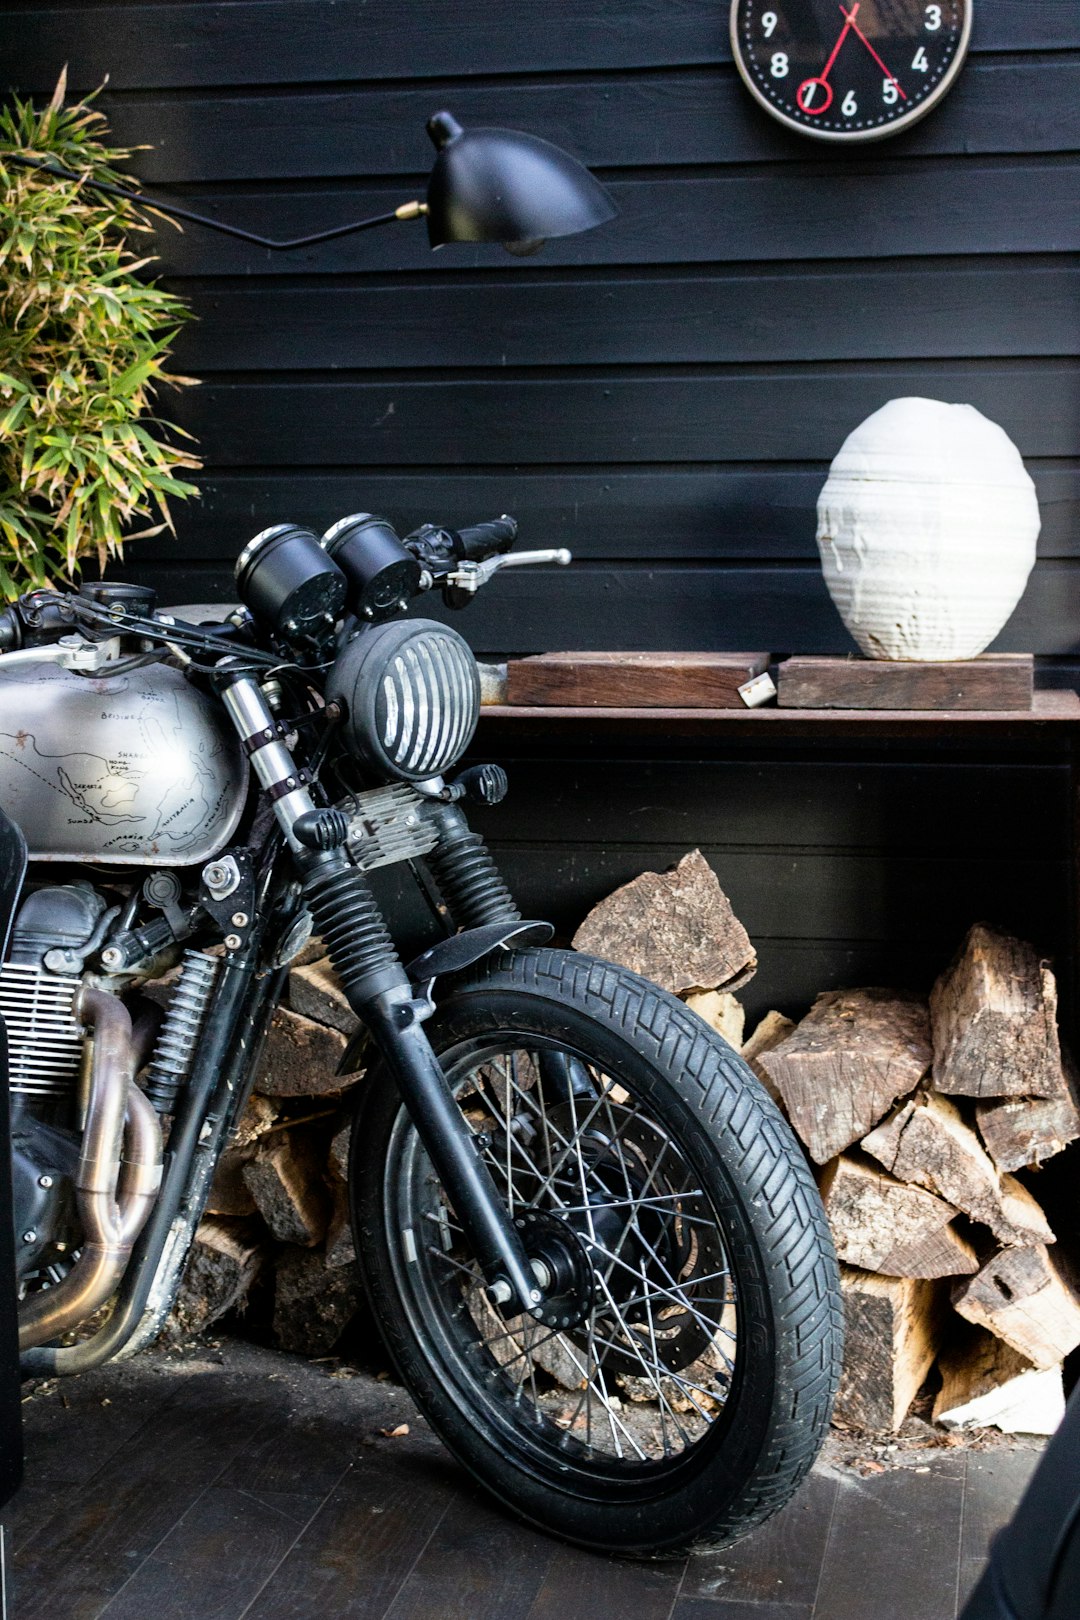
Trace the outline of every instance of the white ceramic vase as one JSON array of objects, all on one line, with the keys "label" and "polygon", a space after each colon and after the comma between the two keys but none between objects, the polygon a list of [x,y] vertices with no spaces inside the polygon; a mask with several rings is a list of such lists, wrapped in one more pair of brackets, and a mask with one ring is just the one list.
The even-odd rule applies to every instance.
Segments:
[{"label": "white ceramic vase", "polygon": [[996,637],[1019,602],[1035,560],[1040,521],[1035,489],[1017,449],[1005,432],[970,405],[903,397],[886,403],[850,434],[835,458],[818,502],[817,538],[827,587],[848,629],[867,657],[896,660],[958,660],[977,656]]}]

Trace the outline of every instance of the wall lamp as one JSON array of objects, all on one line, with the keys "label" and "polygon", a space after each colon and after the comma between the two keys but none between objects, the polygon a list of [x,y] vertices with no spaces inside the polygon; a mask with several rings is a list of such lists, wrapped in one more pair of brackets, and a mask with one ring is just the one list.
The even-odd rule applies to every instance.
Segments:
[{"label": "wall lamp", "polygon": [[498,242],[515,254],[533,253],[549,238],[577,234],[610,220],[618,212],[608,192],[581,163],[553,143],[520,132],[487,126],[465,131],[449,112],[440,111],[426,125],[437,154],[428,183],[426,201],[412,200],[392,211],[302,237],[278,241],[113,184],[97,180],[29,154],[2,153],[1,160],[82,184],[87,189],[129,200],[155,212],[267,248],[285,251],[308,247],[390,223],[426,218],[430,245],[434,249],[451,242]]}]

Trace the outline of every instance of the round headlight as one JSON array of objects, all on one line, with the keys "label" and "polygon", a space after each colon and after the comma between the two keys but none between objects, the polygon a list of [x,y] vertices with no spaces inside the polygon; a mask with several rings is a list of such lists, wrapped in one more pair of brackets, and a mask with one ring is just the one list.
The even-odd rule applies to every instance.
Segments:
[{"label": "round headlight", "polygon": [[362,633],[344,648],[327,683],[326,699],[340,703],[345,711],[344,733],[349,749],[387,777],[417,782],[443,773],[463,755],[475,731],[480,711],[480,680],[475,658],[466,641],[456,632],[434,621],[414,620],[386,624]]}]

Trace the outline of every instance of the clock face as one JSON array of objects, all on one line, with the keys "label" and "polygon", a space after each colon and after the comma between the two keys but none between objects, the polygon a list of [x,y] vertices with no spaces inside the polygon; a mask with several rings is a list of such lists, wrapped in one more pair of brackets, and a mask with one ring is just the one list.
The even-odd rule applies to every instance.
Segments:
[{"label": "clock face", "polygon": [[919,119],[947,92],[962,63],[970,36],[972,0],[806,0],[731,0],[731,40],[736,63],[751,92],[773,116],[811,136],[834,141],[864,141],[883,137]]}]

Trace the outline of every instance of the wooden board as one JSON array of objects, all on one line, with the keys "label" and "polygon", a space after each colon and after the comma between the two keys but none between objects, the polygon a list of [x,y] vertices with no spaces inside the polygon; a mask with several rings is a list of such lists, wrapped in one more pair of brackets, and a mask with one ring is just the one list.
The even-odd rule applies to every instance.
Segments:
[{"label": "wooden board", "polygon": [[778,705],[791,708],[834,709],[982,711],[1031,710],[1034,692],[1034,657],[1027,653],[987,653],[969,661],[909,661],[794,656],[779,664]]},{"label": "wooden board", "polygon": [[[92,89],[108,76],[111,88],[186,87],[325,81],[417,79],[559,71],[574,73],[600,65],[609,70],[724,64],[723,81],[733,80],[726,23],[714,0],[687,0],[659,7],[644,0],[590,0],[590,5],[538,10],[493,7],[485,0],[458,0],[450,12],[426,14],[421,29],[407,0],[382,0],[359,7],[325,7],[316,26],[299,22],[297,0],[235,0],[228,5],[201,0],[152,4],[27,4],[25,0],[0,15],[0,46],[6,61],[18,55],[22,85],[41,91],[52,90],[59,62],[70,61],[72,82]],[[1080,45],[1080,24],[1074,7],[1060,0],[997,1],[981,10],[971,53],[1032,49],[1056,51]]]},{"label": "wooden board", "polygon": [[507,699],[508,704],[592,706],[738,708],[744,706],[737,688],[767,668],[769,653],[660,652],[656,653],[556,652],[508,662]]},{"label": "wooden board", "polygon": [[[559,377],[536,369],[521,377],[496,369],[481,375],[408,372],[383,380],[361,371],[278,377],[220,374],[201,386],[169,397],[169,417],[233,465],[272,465],[285,459],[311,466],[443,465],[649,461],[673,463],[714,460],[718,451],[717,423],[722,422],[725,460],[829,460],[853,425],[898,394],[965,399],[1005,429],[1024,456],[1071,458],[1078,450],[1071,416],[1080,386],[1080,359],[999,358],[972,365],[966,361],[843,362],[818,371],[722,368],[654,375],[646,367],[624,366],[614,375],[594,376],[587,367]],[[678,556],[677,535],[656,535],[656,557]],[[1080,220],[1073,245],[1080,250]],[[1080,188],[1080,162],[1072,181]],[[535,575],[529,582],[535,609]]]},{"label": "wooden board", "polygon": [[[185,284],[200,317],[181,332],[173,352],[176,368],[202,376],[227,371],[279,373],[289,369],[410,367],[416,357],[417,332],[423,330],[427,366],[620,365],[631,334],[638,364],[767,363],[855,359],[920,360],[985,356],[987,327],[992,323],[997,355],[1069,356],[1075,349],[1076,310],[1080,305],[1080,266],[1069,262],[1034,268],[1009,260],[935,271],[897,261],[874,275],[875,297],[894,317],[882,330],[836,319],[836,312],[866,279],[858,265],[826,266],[794,277],[785,269],[706,268],[700,276],[562,272],[544,283],[430,276],[417,285],[308,283],[298,286],[265,277],[252,286]],[[655,557],[657,531],[676,534],[682,552],[686,522],[708,517],[714,546],[725,497],[714,471],[701,475],[697,508],[661,507],[650,527],[644,509],[627,510],[611,479],[581,532],[606,519],[619,543],[648,541]],[[802,554],[816,557],[813,507],[827,471],[814,468],[801,534]],[[761,509],[745,508],[744,521],[755,528],[782,520],[787,501],[782,489],[775,501],[760,493]],[[470,503],[462,522],[499,505],[481,498]],[[761,304],[761,317],[750,324],[743,316],[749,301]],[[656,497],[647,482],[637,495],[644,504]],[[1050,472],[1060,482],[1072,471],[1054,467]],[[515,491],[536,474],[515,475]],[[755,468],[754,482],[768,474]]]},{"label": "wooden board", "polygon": [[[141,97],[116,102],[109,115],[117,144],[152,148],[135,156],[135,166],[147,183],[168,184],[243,179],[399,173],[418,157],[417,138],[432,110],[431,88],[370,84],[324,91],[306,87],[259,96],[209,90],[190,96]],[[782,130],[746,118],[745,90],[736,75],[654,69],[626,78],[619,87],[620,118],[610,118],[610,78],[604,71],[516,84],[513,109],[519,127],[570,147],[597,167],[642,167],[655,163],[657,124],[666,128],[664,159],[670,165],[766,164],[784,156],[789,138]],[[1080,145],[1080,64],[1063,57],[1057,61],[971,62],[965,72],[965,94],[949,120],[930,120],[908,144],[921,155],[1011,152],[1023,137],[1030,152]],[[506,116],[506,85],[471,83],[455,90],[454,115],[466,126],[497,124]],[[1059,120],[1033,127],[1027,108],[1034,99],[1059,110]]]}]

